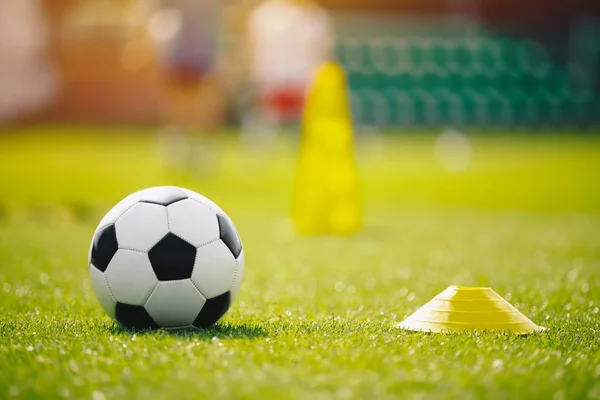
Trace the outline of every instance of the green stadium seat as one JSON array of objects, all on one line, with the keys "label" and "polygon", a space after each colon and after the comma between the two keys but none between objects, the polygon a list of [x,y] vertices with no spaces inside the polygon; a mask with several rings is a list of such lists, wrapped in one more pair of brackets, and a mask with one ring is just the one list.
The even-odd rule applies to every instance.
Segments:
[{"label": "green stadium seat", "polygon": [[403,126],[412,126],[416,125],[415,114],[415,99],[408,91],[402,90],[390,89],[384,93],[390,105],[390,109],[393,115],[392,120],[393,123]]},{"label": "green stadium seat", "polygon": [[450,50],[446,41],[439,40],[437,41],[432,41],[429,51],[429,57],[431,62],[435,68],[442,69],[447,69],[450,64]]},{"label": "green stadium seat", "polygon": [[442,26],[434,32],[429,28],[416,25],[412,28],[403,27],[401,35],[383,38],[348,39],[339,42],[336,52],[341,63],[346,67],[349,85],[353,95],[353,105],[357,110],[356,120],[365,124],[396,124],[406,126],[431,125],[528,125],[549,123],[558,124],[573,120],[582,122],[600,119],[597,98],[587,88],[579,89],[574,87],[568,70],[554,65],[544,47],[532,40],[525,40],[489,33],[482,29],[465,37],[465,30],[450,31]]},{"label": "green stadium seat", "polygon": [[501,69],[501,66],[499,62],[499,53],[497,44],[486,40],[476,40],[468,44],[473,54],[474,63],[473,68],[482,71],[497,71]]}]

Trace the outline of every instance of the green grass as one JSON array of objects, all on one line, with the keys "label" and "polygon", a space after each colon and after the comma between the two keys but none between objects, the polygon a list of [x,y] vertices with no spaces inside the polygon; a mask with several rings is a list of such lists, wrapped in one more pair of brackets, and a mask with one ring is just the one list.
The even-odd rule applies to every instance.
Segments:
[{"label": "green grass", "polygon": [[[287,219],[295,158],[293,146],[285,142],[271,154],[241,151],[232,137],[223,141],[223,171],[215,178],[199,180],[163,169],[158,144],[147,132],[122,133],[98,129],[78,133],[75,129],[41,128],[0,136],[0,291],[0,398],[253,398],[487,398],[600,398],[600,139],[590,136],[474,135],[474,163],[463,173],[446,173],[432,156],[433,134],[406,135],[361,142],[359,154],[367,223],[360,233],[350,237],[297,237]],[[121,328],[104,315],[91,290],[86,263],[89,241],[100,215],[127,193],[152,184],[185,185],[213,198],[231,215],[239,230],[246,250],[246,273],[239,298],[217,327],[203,331],[133,333]],[[398,330],[394,325],[451,284],[491,286],[535,322],[548,328],[544,333],[524,337],[506,334],[480,333],[441,335],[411,333]]]}]

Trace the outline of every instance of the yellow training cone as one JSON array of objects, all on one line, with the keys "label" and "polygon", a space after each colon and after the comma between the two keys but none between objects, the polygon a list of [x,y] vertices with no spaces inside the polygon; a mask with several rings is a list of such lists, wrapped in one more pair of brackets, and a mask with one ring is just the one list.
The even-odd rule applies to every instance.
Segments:
[{"label": "yellow training cone", "polygon": [[358,196],[357,174],[354,156],[354,144],[353,131],[344,71],[337,63],[325,63],[317,69],[313,83],[307,97],[303,118],[299,160],[292,206],[292,219],[297,230],[302,234],[351,234],[360,227],[362,220]]},{"label": "yellow training cone", "polygon": [[507,331],[519,334],[527,334],[546,329],[534,323],[498,294],[491,288],[481,287],[450,286],[398,325],[399,327],[407,330],[429,332],[452,332],[472,330]]}]

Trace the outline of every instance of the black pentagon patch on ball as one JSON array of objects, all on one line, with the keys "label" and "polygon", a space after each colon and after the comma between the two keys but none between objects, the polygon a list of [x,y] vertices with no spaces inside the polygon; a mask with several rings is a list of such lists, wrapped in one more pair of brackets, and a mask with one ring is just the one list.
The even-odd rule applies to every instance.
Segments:
[{"label": "black pentagon patch on ball", "polygon": [[150,250],[148,254],[151,264],[157,278],[161,281],[166,281],[187,279],[191,278],[196,256],[196,248],[186,241],[171,233],[168,233],[155,245]]},{"label": "black pentagon patch on ball", "polygon": [[171,188],[164,188],[161,190],[150,193],[148,196],[142,195],[140,202],[156,204],[160,205],[167,206],[174,203],[188,198],[188,196],[181,190],[175,187]]},{"label": "black pentagon patch on ball", "polygon": [[193,325],[199,328],[208,328],[214,324],[226,313],[230,306],[231,300],[230,291],[206,300],[205,304],[194,322]]},{"label": "black pentagon patch on ball", "polygon": [[236,259],[240,254],[242,250],[242,246],[241,241],[234,227],[228,218],[220,214],[217,214],[218,223],[220,232],[220,238],[230,250]]},{"label": "black pentagon patch on ball", "polygon": [[154,321],[143,306],[131,305],[117,302],[116,307],[116,317],[117,321],[127,328],[134,329],[157,329],[158,325]]},{"label": "black pentagon patch on ball", "polygon": [[105,272],[112,258],[118,250],[118,245],[115,227],[113,223],[101,229],[94,235],[91,253],[91,264],[99,270]]}]

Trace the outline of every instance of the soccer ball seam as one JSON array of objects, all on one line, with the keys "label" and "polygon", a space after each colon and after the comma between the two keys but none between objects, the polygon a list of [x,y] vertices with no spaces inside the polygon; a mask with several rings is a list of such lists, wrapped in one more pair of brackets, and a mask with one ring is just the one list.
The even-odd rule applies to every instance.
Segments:
[{"label": "soccer ball seam", "polygon": [[162,239],[169,234],[170,234],[178,238],[196,248],[196,249],[200,247],[204,246],[213,242],[217,240],[212,241],[197,247],[192,244],[186,239],[179,235],[171,231],[169,226],[169,231],[167,235],[163,236],[158,242],[151,246],[150,250],[159,243]]},{"label": "soccer ball seam", "polygon": [[[193,285],[201,296],[205,299],[206,302],[207,298],[202,292],[199,287],[198,287],[194,281],[195,280],[190,279]],[[201,308],[200,312],[202,310]],[[204,305],[203,306],[204,308]]]},{"label": "soccer ball seam", "polygon": [[233,259],[235,260],[236,266],[234,272],[233,277],[231,282],[229,291],[231,292],[235,283],[239,267],[238,259],[237,258]]},{"label": "soccer ball seam", "polygon": [[190,279],[201,295],[206,299],[206,297],[195,284],[193,279],[191,279],[193,276],[195,270],[197,258],[198,258],[198,252],[197,250],[203,247],[221,240],[220,238],[213,240],[206,243],[200,246],[196,247],[196,255],[194,260],[194,264],[192,268],[190,276]]},{"label": "soccer ball seam", "polygon": [[102,272],[104,282],[113,301],[116,303],[117,301],[108,282],[106,275],[103,273]]},{"label": "soccer ball seam", "polygon": [[[168,231],[173,235],[186,242],[187,243],[191,244],[188,240],[180,235],[179,235],[171,230],[169,215],[169,208],[167,205],[166,209],[167,221]],[[203,244],[199,246],[193,246],[197,249],[198,249],[205,246],[220,240],[220,237],[218,238],[210,241]],[[197,203],[203,206],[209,210],[209,211],[214,212],[214,211],[204,204],[196,201]],[[195,201],[195,200],[189,197],[187,198],[194,201]],[[215,217],[217,213],[215,211]],[[218,224],[218,219],[217,222]],[[193,273],[193,268],[192,271]]]},{"label": "soccer ball seam", "polygon": [[214,210],[208,205],[194,198],[190,197],[187,198],[203,206],[209,210],[215,213],[215,214],[219,213],[215,210]]},{"label": "soccer ball seam", "polygon": [[114,222],[110,222],[102,226],[98,226],[96,229],[96,232],[107,227],[108,226],[112,225],[116,225],[116,224],[123,215],[128,211],[135,206],[141,202],[139,201],[137,201],[131,205],[124,210],[123,211],[115,220]]},{"label": "soccer ball seam", "polygon": [[196,247],[196,249],[199,249],[208,245],[216,242],[220,240],[221,240],[220,237],[214,240],[212,240],[206,243]]},{"label": "soccer ball seam", "polygon": [[[166,211],[167,227],[169,232],[174,233],[171,230],[169,215],[169,207],[167,206],[165,207]],[[177,235],[176,235],[176,236],[180,237]],[[183,239],[182,237],[181,239]]]},{"label": "soccer ball seam", "polygon": [[159,282],[155,284],[153,288],[150,292],[146,299],[143,303],[143,304],[144,309],[146,305],[153,293],[154,293],[160,282],[159,280]]},{"label": "soccer ball seam", "polygon": [[119,246],[118,250],[122,250],[134,252],[145,254],[147,255],[148,253],[147,251],[143,251],[135,249],[120,247]]}]

